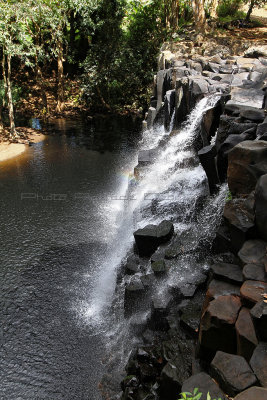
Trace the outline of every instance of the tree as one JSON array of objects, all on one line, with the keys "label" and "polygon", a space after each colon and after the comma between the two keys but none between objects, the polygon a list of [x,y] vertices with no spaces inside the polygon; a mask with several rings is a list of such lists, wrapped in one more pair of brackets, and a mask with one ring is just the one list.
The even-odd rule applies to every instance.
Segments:
[{"label": "tree", "polygon": [[23,2],[9,1],[0,1],[0,45],[2,49],[2,72],[5,88],[5,93],[7,98],[10,126],[10,138],[14,139],[17,135],[15,127],[14,111],[12,93],[12,84],[11,80],[12,74],[12,57],[19,57],[26,64],[30,63],[29,58],[34,52],[31,37],[27,31],[27,14],[28,16],[27,8]]},{"label": "tree", "polygon": [[263,6],[266,2],[266,0],[249,0],[249,6],[246,16],[245,20],[248,21],[249,21],[253,10],[253,8],[258,7],[259,8]]},{"label": "tree", "polygon": [[206,21],[204,5],[204,0],[192,0],[192,6],[194,23],[195,23],[196,30],[201,32],[205,31]]}]

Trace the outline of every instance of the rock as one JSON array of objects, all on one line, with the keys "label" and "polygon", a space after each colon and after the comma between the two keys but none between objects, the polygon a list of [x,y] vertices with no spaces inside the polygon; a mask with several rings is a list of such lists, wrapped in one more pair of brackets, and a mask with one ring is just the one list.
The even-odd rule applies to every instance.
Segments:
[{"label": "rock", "polygon": [[147,128],[150,129],[152,128],[154,120],[155,120],[157,112],[156,108],[152,107],[151,106],[148,110],[147,121]]},{"label": "rock", "polygon": [[242,269],[237,265],[225,263],[219,263],[212,265],[211,269],[214,277],[214,278],[218,279],[235,284],[242,284],[243,280]]},{"label": "rock", "polygon": [[225,181],[226,177],[227,177],[228,161],[228,155],[231,149],[235,147],[238,144],[246,140],[254,140],[256,137],[256,127],[253,127],[240,134],[230,134],[226,139],[221,145],[218,150],[217,163],[218,172],[221,182]]},{"label": "rock", "polygon": [[242,357],[237,355],[228,354],[221,351],[218,351],[212,361],[211,366],[211,373],[214,378],[219,384],[222,389],[230,396],[234,396],[239,393],[251,386],[255,385],[257,381],[256,377],[250,367],[246,360]]},{"label": "rock", "polygon": [[262,240],[249,240],[244,243],[244,244],[241,249],[238,253],[238,255],[243,265],[250,264],[263,264],[266,257],[267,247],[267,243]]},{"label": "rock", "polygon": [[166,265],[164,260],[158,260],[160,261],[156,261],[151,264],[151,267],[155,275],[161,275],[166,273]]},{"label": "rock", "polygon": [[237,336],[237,354],[243,357],[249,362],[254,350],[258,343],[254,326],[250,313],[249,309],[243,307],[240,312],[237,320],[235,325]]},{"label": "rock", "polygon": [[246,56],[244,57],[252,58],[267,57],[267,46],[265,45],[261,46],[252,46],[247,49],[244,54]]},{"label": "rock", "polygon": [[264,96],[263,91],[259,89],[249,88],[243,88],[235,87],[231,92],[231,99],[228,103],[232,105],[234,104],[237,105],[249,106],[253,105],[254,109],[255,108],[261,109],[263,106]]},{"label": "rock", "polygon": [[156,280],[154,279],[156,279],[154,274],[152,272],[151,274],[147,274],[143,275],[140,276],[140,279],[143,285],[146,289],[151,289],[153,286]]},{"label": "rock", "polygon": [[240,250],[246,240],[256,235],[255,228],[254,215],[248,207],[243,199],[235,199],[233,200],[227,201],[224,210],[224,217],[228,224],[231,241],[232,248],[236,253]]},{"label": "rock", "polygon": [[158,225],[149,225],[142,229],[140,229],[134,232],[134,236],[138,251],[140,256],[149,256],[156,250],[159,245],[164,243],[168,241],[172,237],[174,230],[173,224],[169,221],[164,220]]},{"label": "rock", "polygon": [[266,389],[259,387],[252,387],[244,391],[235,397],[234,400],[267,400],[267,389]]},{"label": "rock", "polygon": [[141,166],[145,166],[150,164],[155,161],[156,158],[158,153],[158,150],[154,149],[151,149],[147,150],[141,150],[138,155],[138,165]]},{"label": "rock", "polygon": [[252,317],[256,326],[257,331],[260,339],[266,341],[267,341],[267,304],[264,300],[260,300],[250,311]]},{"label": "rock", "polygon": [[131,275],[132,275],[140,271],[140,265],[138,257],[134,256],[131,256],[127,258],[127,261],[125,267],[125,273]]},{"label": "rock", "polygon": [[241,287],[240,291],[242,298],[243,298],[250,303],[256,303],[261,300],[263,299],[263,294],[267,292],[267,283],[259,281],[245,281]]},{"label": "rock", "polygon": [[267,387],[267,343],[265,342],[260,342],[259,344],[254,351],[252,357],[250,361],[250,364],[262,387]]},{"label": "rock", "polygon": [[210,62],[204,67],[204,71],[205,70],[215,73],[219,73],[220,65],[221,64]]},{"label": "rock", "polygon": [[186,392],[193,393],[194,389],[197,387],[202,394],[202,399],[206,399],[208,393],[209,393],[212,399],[217,399],[221,398],[221,400],[226,400],[226,398],[220,388],[210,376],[204,372],[201,372],[197,374],[192,376],[187,380],[183,383],[182,390],[182,392]]},{"label": "rock", "polygon": [[262,264],[256,265],[258,264],[246,264],[243,269],[243,272],[244,280],[250,280],[263,281],[266,279],[266,275],[264,265]]},{"label": "rock", "polygon": [[243,108],[240,113],[240,116],[246,119],[257,122],[258,123],[263,121],[265,117],[265,115],[264,110],[262,110],[255,108],[256,109],[252,108],[248,107],[250,108]]},{"label": "rock", "polygon": [[224,224],[223,224],[216,230],[215,237],[212,244],[212,251],[215,253],[220,253],[225,252],[232,251],[232,249],[230,235],[228,227]]},{"label": "rock", "polygon": [[228,158],[228,183],[231,193],[235,195],[248,194],[255,189],[256,184],[259,177],[267,172],[267,143],[264,141],[245,141],[235,146],[229,153]]},{"label": "rock", "polygon": [[233,295],[240,296],[240,287],[231,283],[227,282],[225,282],[215,279],[213,279],[210,283],[208,287],[207,294],[206,292],[205,306],[207,306],[208,302],[220,296]]},{"label": "rock", "polygon": [[183,383],[181,377],[181,370],[180,366],[176,367],[173,363],[169,362],[168,362],[163,369],[161,375],[161,384],[160,386],[162,394],[166,399],[175,400],[177,399],[177,394],[180,393],[182,384]]},{"label": "rock", "polygon": [[201,164],[207,175],[209,184],[210,192],[212,194],[216,191],[216,186],[219,182],[215,161],[215,158],[217,154],[217,151],[215,146],[206,146],[199,151],[198,154]]},{"label": "rock", "polygon": [[145,288],[140,279],[133,279],[130,283],[126,285],[125,289],[124,306],[125,312],[127,316],[135,310],[140,310],[139,303],[143,297],[145,293]]},{"label": "rock", "polygon": [[155,298],[152,300],[151,313],[150,328],[154,330],[162,331],[166,331],[170,328],[169,325],[167,318],[168,315],[170,310],[170,298],[163,297],[165,298]]},{"label": "rock", "polygon": [[256,224],[261,237],[265,240],[267,240],[267,174],[261,176],[256,186],[255,195],[255,210]]},{"label": "rock", "polygon": [[191,86],[192,95],[198,97],[196,96],[202,95],[208,93],[208,84],[205,80],[204,78],[191,78],[192,82],[192,88]]},{"label": "rock", "polygon": [[264,135],[266,135],[267,131],[267,118],[266,116],[263,122],[264,123],[258,124],[257,131],[257,136],[261,141],[261,137]]},{"label": "rock", "polygon": [[229,295],[227,296],[221,296],[210,302],[203,314],[200,325],[200,331],[199,340],[202,347],[214,351],[220,350],[232,353],[236,351],[236,337],[234,327],[235,322],[236,322],[241,305],[240,297]]},{"label": "rock", "polygon": [[191,336],[196,337],[197,337],[198,333],[200,320],[201,312],[201,304],[190,301],[190,303],[180,309],[181,315],[180,320],[180,324]]}]

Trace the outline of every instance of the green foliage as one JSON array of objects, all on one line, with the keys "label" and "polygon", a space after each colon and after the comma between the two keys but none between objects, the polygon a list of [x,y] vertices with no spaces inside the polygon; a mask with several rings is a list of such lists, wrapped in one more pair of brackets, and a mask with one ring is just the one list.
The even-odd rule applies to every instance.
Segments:
[{"label": "green foliage", "polygon": [[[183,396],[179,399],[177,400],[204,400],[204,398],[202,398],[202,394],[203,393],[199,392],[198,388],[195,388],[193,392],[194,393],[184,392],[179,395]],[[208,392],[206,399],[207,400],[215,400],[217,399],[212,399],[209,393]],[[220,398],[216,400],[221,400],[221,398]]]},{"label": "green foliage", "polygon": [[[14,105],[18,103],[23,96],[23,88],[15,84],[13,84],[12,87],[12,93],[13,101]],[[1,106],[6,105],[5,93],[5,89],[4,82],[2,79],[0,82],[0,104]]]},{"label": "green foliage", "polygon": [[226,197],[225,201],[226,200],[227,201],[231,201],[233,199],[232,194],[230,190],[228,190]]},{"label": "green foliage", "polygon": [[217,10],[217,13],[219,17],[225,17],[229,16],[233,17],[236,15],[240,8],[242,4],[242,0],[221,0],[219,3]]}]

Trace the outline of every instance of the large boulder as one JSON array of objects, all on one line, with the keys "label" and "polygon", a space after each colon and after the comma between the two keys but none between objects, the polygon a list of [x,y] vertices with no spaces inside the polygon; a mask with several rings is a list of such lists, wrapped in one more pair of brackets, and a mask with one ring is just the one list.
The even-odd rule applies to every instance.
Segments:
[{"label": "large boulder", "polygon": [[263,91],[261,89],[249,88],[241,88],[235,87],[231,92],[231,100],[226,104],[248,106],[254,105],[252,106],[255,108],[261,109],[263,107],[264,95]]},{"label": "large boulder", "polygon": [[241,287],[240,292],[243,299],[250,304],[254,304],[261,300],[263,298],[263,294],[267,293],[267,283],[259,281],[245,281]]},{"label": "large boulder", "polygon": [[212,299],[213,300],[219,297],[220,296],[232,295],[236,296],[240,296],[240,286],[237,285],[232,283],[216,279],[213,279],[210,283],[207,290],[204,305],[204,309]]},{"label": "large boulder", "polygon": [[267,341],[267,303],[262,298],[250,311],[251,315],[253,319],[260,339],[261,340]]},{"label": "large boulder", "polygon": [[232,353],[236,351],[236,336],[234,327],[241,305],[240,297],[229,295],[227,296],[220,296],[216,299],[210,302],[203,314],[200,325],[200,330],[199,339],[201,347],[210,350],[210,356],[214,351],[220,350]]},{"label": "large boulder", "polygon": [[250,280],[261,281],[265,281],[266,277],[266,274],[264,265],[262,264],[256,265],[258,264],[246,264],[244,267],[242,273],[243,271],[244,280]]},{"label": "large boulder", "polygon": [[229,153],[228,158],[228,183],[230,191],[235,195],[249,194],[255,187],[260,176],[267,173],[267,142],[263,141],[245,141],[235,146]]},{"label": "large boulder", "polygon": [[172,236],[174,232],[174,228],[172,222],[165,220],[158,225],[148,225],[142,229],[140,229],[134,232],[134,236],[139,255],[142,256],[150,256],[156,250],[159,245],[168,241]]},{"label": "large boulder", "polygon": [[215,356],[211,363],[211,373],[214,378],[219,384],[222,389],[230,396],[234,396],[239,393],[251,386],[255,385],[257,383],[257,379],[246,360],[242,357],[238,355],[234,355],[218,351]]},{"label": "large boulder", "polygon": [[256,224],[259,232],[261,236],[264,240],[267,240],[267,174],[266,174],[262,176],[261,176],[256,186],[255,195],[255,210]]},{"label": "large boulder", "polygon": [[145,288],[140,279],[138,278],[133,278],[131,282],[126,285],[125,290],[124,303],[125,315],[128,315],[137,310],[141,310],[139,306],[141,302],[142,305],[141,299],[142,300],[145,293]]},{"label": "large boulder", "polygon": [[217,398],[215,399],[221,398],[221,400],[226,400],[226,398],[224,394],[220,388],[215,382],[208,374],[204,372],[201,372],[197,374],[192,376],[187,380],[184,383],[182,387],[182,392],[186,392],[193,393],[194,389],[197,388],[202,394],[202,399],[206,399],[208,392],[213,400],[213,398]]},{"label": "large boulder", "polygon": [[250,314],[250,310],[244,307],[243,307],[240,312],[237,320],[235,325],[237,336],[237,354],[243,357],[249,362],[255,348],[258,344],[258,342],[253,322]]},{"label": "large boulder", "polygon": [[261,385],[262,386],[267,388],[267,343],[265,342],[260,342],[259,344],[254,351],[252,357],[250,361],[250,364],[259,381]]},{"label": "large boulder", "polygon": [[234,399],[235,400],[267,400],[267,389],[255,386],[248,389],[237,395]]}]

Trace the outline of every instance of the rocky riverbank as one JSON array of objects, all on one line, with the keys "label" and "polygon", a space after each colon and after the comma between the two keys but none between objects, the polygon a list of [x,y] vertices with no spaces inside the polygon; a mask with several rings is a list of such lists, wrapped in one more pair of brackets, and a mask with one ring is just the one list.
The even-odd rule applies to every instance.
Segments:
[{"label": "rocky riverbank", "polygon": [[[131,277],[125,287],[124,309],[127,318],[144,309],[144,305],[151,304],[150,315],[144,320],[137,319],[132,325],[141,342],[133,349],[126,367],[126,375],[121,384],[123,393],[116,397],[125,400],[144,400],[153,399],[176,400],[181,391],[192,392],[195,387],[199,388],[205,400],[208,391],[213,398],[244,400],[267,400],[267,304],[266,300],[267,286],[267,122],[266,114],[267,100],[267,60],[264,56],[266,49],[248,49],[245,56],[225,56],[221,53],[206,57],[198,55],[189,58],[177,57],[169,51],[162,52],[159,64],[160,68],[155,80],[155,90],[144,126],[150,128],[164,122],[167,131],[172,126],[171,137],[180,133],[177,128],[201,98],[218,94],[218,99],[213,107],[206,111],[200,123],[198,136],[193,143],[208,178],[210,193],[217,194],[223,182],[228,182],[229,190],[220,225],[212,240],[195,242],[190,235],[176,232],[170,219],[134,231],[135,252],[130,254],[119,273],[118,282],[125,276]],[[168,285],[168,296],[153,298],[155,284],[160,286],[175,263],[183,267],[184,257],[197,250],[198,257],[195,262],[201,264],[204,258],[209,266],[204,270],[199,267],[199,273],[177,285]],[[140,153],[135,173],[136,178],[142,179],[148,167],[156,158],[158,148]],[[142,273],[146,264],[150,264],[149,273]],[[203,205],[195,204],[196,210]]]}]

